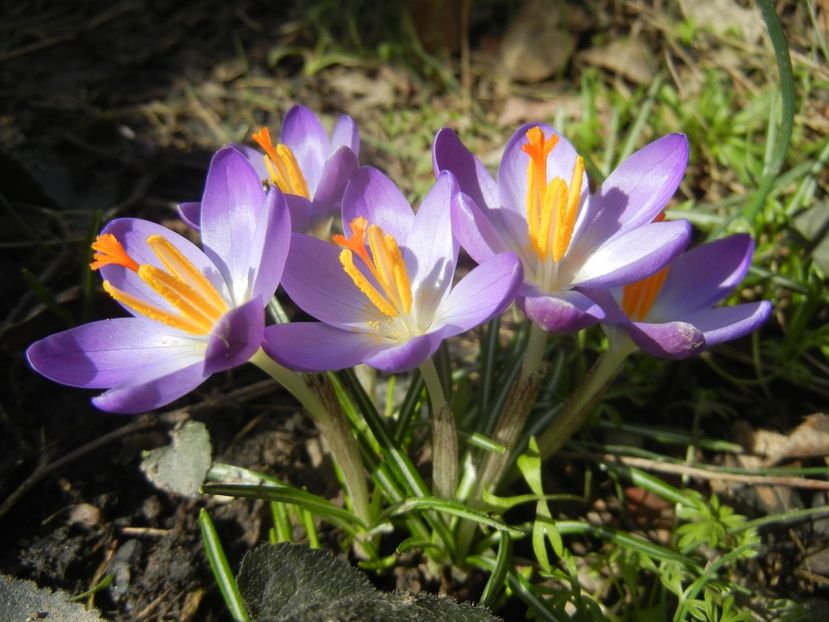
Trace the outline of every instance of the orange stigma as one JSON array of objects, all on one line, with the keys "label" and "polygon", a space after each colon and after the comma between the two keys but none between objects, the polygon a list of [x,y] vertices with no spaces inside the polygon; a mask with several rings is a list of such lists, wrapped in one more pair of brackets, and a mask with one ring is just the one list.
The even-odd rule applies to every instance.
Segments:
[{"label": "orange stigma", "polygon": [[302,196],[310,200],[310,195],[305,178],[292,151],[287,145],[278,144],[274,147],[268,127],[262,127],[250,136],[265,152],[264,161],[270,175],[272,183],[285,193]]},{"label": "orange stigma", "polygon": [[95,270],[110,264],[121,265],[136,273],[140,279],[178,312],[173,312],[158,307],[139,297],[121,290],[108,281],[103,282],[104,290],[115,299],[136,313],[183,331],[199,335],[207,335],[212,331],[218,321],[228,309],[228,305],[207,277],[168,240],[160,235],[152,235],[145,240],[163,265],[164,269],[148,264],[140,265],[128,255],[122,245],[113,234],[105,234],[98,237],[91,247],[96,251],[91,266]]},{"label": "orange stigma", "polygon": [[529,155],[526,204],[528,229],[532,247],[541,261],[551,257],[556,262],[560,261],[569,247],[579,210],[584,170],[584,162],[582,156],[577,155],[569,185],[559,176],[547,182],[547,159],[559,140],[554,133],[548,139],[540,127],[534,126],[526,132],[527,143],[522,145],[522,150]]},{"label": "orange stigma", "polygon": [[93,260],[90,264],[91,270],[97,270],[106,265],[120,265],[135,272],[139,270],[139,265],[129,256],[124,248],[113,234],[108,233],[97,236],[95,241],[91,246],[94,251]]},{"label": "orange stigma", "polygon": [[[365,219],[360,217],[352,220],[349,226],[353,235],[348,239],[341,235],[333,235],[333,241],[343,248],[339,257],[344,270],[360,290],[381,313],[392,318],[411,312],[412,300],[411,285],[401,251],[392,235],[384,233],[379,225],[368,225]],[[371,282],[363,272],[355,265],[354,258],[355,254],[359,257],[375,282]],[[366,237],[369,245],[366,249]]]}]

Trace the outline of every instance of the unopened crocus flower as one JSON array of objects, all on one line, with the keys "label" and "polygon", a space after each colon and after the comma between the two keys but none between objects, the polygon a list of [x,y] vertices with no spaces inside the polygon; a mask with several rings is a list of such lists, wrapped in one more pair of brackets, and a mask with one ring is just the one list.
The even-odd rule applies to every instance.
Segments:
[{"label": "unopened crocus flower", "polygon": [[458,250],[450,228],[450,206],[457,195],[457,185],[452,174],[442,174],[415,213],[396,186],[378,170],[366,166],[357,171],[347,187],[343,201],[343,219],[347,233],[330,243],[296,232],[292,237],[292,247],[282,282],[288,294],[298,306],[321,322],[298,322],[267,327],[265,351],[282,364],[301,371],[335,370],[363,363],[387,372],[397,372],[414,368],[428,359],[443,339],[462,333],[500,313],[510,302],[522,278],[521,264],[513,253],[494,254],[453,286]]},{"label": "unopened crocus flower", "polygon": [[603,322],[611,327],[610,336],[614,338],[613,329],[624,331],[638,348],[660,358],[679,359],[694,355],[716,344],[741,337],[753,331],[767,320],[771,312],[771,303],[764,301],[717,307],[713,306],[729,295],[742,280],[750,267],[754,246],[750,235],[738,234],[696,247],[682,254],[658,272],[640,281],[618,288],[602,291],[588,291],[589,295],[603,306],[607,315]]},{"label": "unopened crocus flower", "polygon": [[291,224],[284,196],[276,190],[265,191],[251,162],[231,146],[218,152],[211,161],[201,206],[202,251],[177,233],[157,224],[137,218],[122,218],[109,222],[93,244],[94,258],[91,268],[101,271],[105,290],[134,316],[93,322],[48,337],[31,345],[26,354],[32,367],[47,378],[70,386],[108,390],[92,399],[97,407],[110,412],[136,413],[162,406],[191,391],[212,374],[245,363],[260,349],[264,330],[264,305],[273,296],[281,275],[290,242]]},{"label": "unopened crocus flower", "polygon": [[528,124],[518,129],[506,146],[495,181],[478,159],[460,141],[454,132],[446,128],[439,131],[433,144],[434,172],[452,171],[465,195],[453,207],[451,224],[461,244],[474,260],[480,263],[507,249],[520,257],[524,268],[524,282],[516,298],[528,319],[548,332],[583,329],[604,317],[602,309],[579,290],[583,288],[606,288],[636,281],[655,272],[685,248],[690,234],[688,222],[651,223],[677,189],[687,162],[688,148],[685,136],[677,134],[664,136],[630,156],[608,177],[595,194],[590,195],[583,160],[568,141],[546,124]]},{"label": "unopened crocus flower", "polygon": [[[284,117],[279,143],[274,144],[268,127],[259,128],[251,137],[260,149],[239,145],[233,145],[248,157],[255,167],[263,183],[275,186],[284,194],[290,208],[294,231],[310,231],[326,238],[332,218],[338,213],[347,181],[358,166],[360,140],[358,128],[351,117],[342,114],[337,121],[330,137],[315,114],[305,106],[296,105]],[[179,211],[183,219],[198,230],[200,221],[198,201],[179,204]]]}]

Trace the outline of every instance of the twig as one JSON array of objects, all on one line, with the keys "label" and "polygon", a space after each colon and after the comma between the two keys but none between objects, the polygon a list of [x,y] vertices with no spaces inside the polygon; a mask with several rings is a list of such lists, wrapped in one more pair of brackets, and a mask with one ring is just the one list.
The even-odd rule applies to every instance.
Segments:
[{"label": "twig", "polygon": [[84,456],[120,438],[157,425],[162,421],[167,422],[184,420],[197,413],[206,411],[229,402],[249,400],[266,394],[276,389],[279,385],[272,380],[268,379],[247,386],[216,398],[211,397],[197,404],[173,410],[160,414],[149,414],[141,415],[135,420],[87,443],[56,460],[39,465],[32,474],[5,499],[0,507],[0,519],[4,516],[21,498],[38,484],[45,477]]},{"label": "twig", "polygon": [[729,481],[758,485],[772,485],[819,490],[829,490],[829,481],[825,481],[798,477],[774,476],[740,474],[717,471],[712,471],[697,467],[682,464],[666,463],[644,458],[611,454],[607,454],[588,452],[557,452],[556,457],[571,459],[587,460],[612,464],[617,464],[660,473],[688,476],[699,479]]}]

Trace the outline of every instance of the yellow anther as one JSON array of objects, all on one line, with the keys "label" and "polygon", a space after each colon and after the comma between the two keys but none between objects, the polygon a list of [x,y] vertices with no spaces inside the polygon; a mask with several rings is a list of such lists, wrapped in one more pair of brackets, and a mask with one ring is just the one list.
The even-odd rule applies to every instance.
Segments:
[{"label": "yellow anther", "polygon": [[97,270],[106,265],[114,264],[123,266],[132,271],[137,271],[139,267],[138,263],[131,258],[121,244],[113,234],[109,233],[97,236],[95,241],[91,246],[94,251],[93,260],[90,264],[91,270]]},{"label": "yellow anther", "polygon": [[570,243],[579,211],[584,169],[583,158],[577,155],[569,185],[562,179],[557,177],[547,183],[547,159],[558,141],[558,137],[554,134],[546,139],[542,129],[537,126],[529,129],[526,134],[527,143],[522,145],[522,150],[528,154],[530,159],[527,168],[527,189],[526,202],[528,231],[532,246],[541,261],[551,258],[558,263],[565,255]]},{"label": "yellow anther", "polygon": [[154,235],[147,238],[147,243],[168,271],[184,283],[188,285],[199,294],[209,314],[217,317],[229,310],[227,304],[206,276],[195,267],[171,242],[161,235]]},{"label": "yellow anther", "polygon": [[200,335],[208,333],[201,324],[187,317],[181,317],[173,314],[148,303],[117,288],[107,281],[104,281],[103,285],[104,289],[112,298],[128,307],[137,313],[144,316],[177,329],[190,333]]},{"label": "yellow anther", "polygon": [[210,332],[216,321],[221,317],[221,313],[217,312],[205,302],[203,298],[192,288],[181,280],[154,266],[145,264],[139,268],[138,275],[146,284],[186,317],[203,327],[205,333]]},{"label": "yellow anther", "polygon": [[287,145],[278,144],[274,147],[268,128],[263,127],[252,134],[252,139],[262,148],[265,153],[264,161],[273,182],[281,191],[289,194],[302,196],[310,200],[310,195],[305,178],[292,151]]},{"label": "yellow anther", "polygon": [[[391,318],[410,313],[412,305],[412,293],[408,274],[402,254],[393,236],[383,232],[382,228],[377,225],[366,226],[365,218],[356,218],[349,224],[353,234],[349,240],[339,235],[334,236],[333,241],[344,248],[340,255],[340,262],[348,275],[379,311]],[[369,280],[356,266],[353,259],[354,254],[358,255],[379,288],[374,286]],[[366,237],[371,254],[366,250]]]}]

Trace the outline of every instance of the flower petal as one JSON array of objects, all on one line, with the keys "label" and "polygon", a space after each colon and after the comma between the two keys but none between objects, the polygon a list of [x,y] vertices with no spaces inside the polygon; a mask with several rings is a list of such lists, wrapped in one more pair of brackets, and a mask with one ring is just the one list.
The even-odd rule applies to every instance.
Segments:
[{"label": "flower petal", "polygon": [[347,147],[341,146],[334,150],[325,163],[321,176],[319,184],[313,197],[313,201],[318,210],[330,216],[339,215],[335,213],[328,213],[339,209],[341,205],[344,191],[349,179],[358,166],[357,156]]},{"label": "flower petal", "polygon": [[404,246],[403,251],[410,279],[415,309],[434,312],[452,283],[458,255],[458,245],[452,233],[450,208],[452,200],[457,192],[457,184],[451,173],[443,172],[438,178],[418,209],[410,230],[404,240],[399,240]]},{"label": "flower petal", "polygon": [[682,316],[683,321],[690,323],[703,333],[707,347],[738,338],[754,331],[767,321],[770,316],[772,309],[771,303],[767,301],[750,303],[699,310]]},{"label": "flower petal", "polygon": [[383,348],[365,358],[363,362],[372,367],[388,373],[399,373],[413,369],[428,359],[438,349],[443,338],[441,332],[432,332],[411,339],[402,344]]},{"label": "flower petal", "polygon": [[703,332],[691,323],[684,321],[671,321],[673,322],[659,323],[635,322],[620,325],[630,336],[639,348],[648,353],[659,358],[676,359],[682,359],[697,354],[703,350],[706,344]]},{"label": "flower petal", "polygon": [[304,311],[317,319],[329,324],[345,329],[364,326],[370,320],[380,321],[383,317],[373,306],[345,272],[339,260],[340,249],[334,245],[306,235],[294,233],[292,237],[291,249],[287,259],[281,283],[291,299]]},{"label": "flower petal", "polygon": [[529,295],[520,294],[516,300],[529,320],[537,324],[547,332],[566,332],[580,330],[596,323],[604,318],[604,313],[599,305],[580,292],[570,290],[551,293],[536,293]]},{"label": "flower petal", "polygon": [[142,413],[165,405],[185,395],[200,385],[208,377],[203,370],[203,360],[199,362],[170,372],[148,378],[140,377],[134,378],[131,384],[115,387],[92,399],[92,403],[98,408],[109,412],[129,414]]},{"label": "flower petal", "polygon": [[248,273],[235,278],[243,278],[250,283],[246,299],[260,298],[262,306],[274,295],[283,272],[291,240],[291,219],[289,209],[284,195],[273,187],[267,194],[265,201],[265,208],[255,233],[255,237],[250,240],[247,248],[248,260]]},{"label": "flower petal", "polygon": [[[526,132],[533,127],[540,127],[548,138],[553,134],[558,137],[558,142],[547,159],[547,182],[559,176],[569,185],[578,153],[570,142],[550,126],[540,123],[529,123],[520,127],[508,141],[499,167],[497,179],[499,191],[500,207],[511,211],[523,218],[526,229],[527,205],[527,171],[530,157],[522,150],[522,146],[527,143]],[[586,174],[583,175],[581,191],[581,201],[585,200],[589,192],[589,186]]]},{"label": "flower petal", "polygon": [[27,360],[34,370],[51,380],[70,386],[88,388],[107,388],[128,382],[153,370],[172,371],[202,360],[204,356],[204,339],[189,336],[146,319],[129,317],[93,322],[51,335],[32,344],[26,351]]},{"label": "flower petal", "polygon": [[[692,229],[687,220],[673,221],[647,224],[617,236],[595,250],[577,270],[571,281],[573,285],[594,288],[606,288],[635,282],[657,271],[665,265],[686,247]],[[568,258],[566,260],[576,262],[581,258]]]},{"label": "flower petal", "polygon": [[249,300],[251,281],[251,257],[248,251],[252,241],[257,237],[257,230],[260,225],[265,202],[265,193],[257,173],[245,156],[235,149],[228,147],[216,152],[208,171],[201,212],[201,234],[204,250],[221,272],[231,289],[233,298],[237,305]]},{"label": "flower petal", "polygon": [[483,262],[462,279],[451,291],[438,309],[432,326],[434,331],[442,327],[444,339],[472,329],[504,311],[512,301],[523,279],[523,271],[519,259],[512,253],[502,253]]},{"label": "flower petal", "polygon": [[257,296],[241,306],[226,313],[220,320],[210,335],[205,357],[205,374],[211,374],[227,370],[247,362],[259,348],[262,344],[265,325],[264,304],[263,299]]},{"label": "flower petal", "polygon": [[329,141],[327,133],[317,116],[308,107],[297,105],[290,109],[284,118],[281,133],[281,142],[288,146],[296,158],[312,196],[317,188],[329,149]]},{"label": "flower petal", "polygon": [[461,191],[468,195],[482,208],[496,209],[499,204],[498,190],[495,180],[479,159],[472,154],[463,144],[455,132],[448,128],[441,128],[434,138],[432,150],[434,172],[437,177],[441,171],[448,170],[455,175]]},{"label": "flower petal", "polygon": [[737,234],[705,244],[700,245],[679,256],[671,262],[668,274],[650,315],[654,317],[678,317],[680,313],[701,309],[707,309],[728,295],[744,277],[750,267],[754,246],[751,236],[744,234]]},{"label": "flower petal", "polygon": [[330,147],[331,152],[341,145],[349,148],[353,153],[355,158],[359,158],[360,146],[360,139],[359,130],[352,118],[346,115],[341,115],[338,119],[332,131]]},{"label": "flower petal", "polygon": [[177,205],[177,210],[180,217],[189,227],[196,231],[200,231],[200,220],[201,204],[198,200],[191,202],[184,202]]},{"label": "flower petal", "polygon": [[314,212],[311,201],[302,196],[282,193],[288,207],[290,214],[291,227],[293,232],[306,233],[310,225],[310,220]]},{"label": "flower petal", "polygon": [[243,144],[234,143],[229,145],[244,155],[253,166],[257,173],[261,181],[270,182],[271,176],[265,163],[265,154],[259,149]]},{"label": "flower petal", "polygon": [[[482,208],[466,195],[459,192],[453,202],[451,210],[452,229],[454,234],[462,247],[477,263],[481,263],[496,254],[510,251],[516,254],[527,266],[531,260],[528,253],[528,245],[522,245],[510,236],[510,229],[501,217],[506,216],[513,220],[517,220],[515,214],[500,210]],[[527,238],[526,231],[523,237]]]},{"label": "flower petal", "polygon": [[578,242],[582,252],[589,252],[621,230],[634,228],[651,222],[666,205],[677,189],[685,171],[688,157],[688,140],[683,134],[669,134],[651,143],[634,153],[618,166],[605,181],[597,193],[590,197],[589,218],[582,226],[583,233]]},{"label": "flower petal", "polygon": [[364,217],[369,224],[377,224],[387,233],[391,234],[399,243],[406,239],[415,216],[410,205],[396,185],[378,169],[366,166],[358,169],[352,176],[346,188],[343,199],[342,219],[344,228],[348,234],[348,224],[357,217]]},{"label": "flower petal", "polygon": [[350,367],[362,362],[364,358],[378,349],[378,337],[369,334],[347,331],[319,322],[293,322],[295,323],[273,325],[266,328],[265,333],[264,349],[268,355],[281,364],[296,371],[316,372],[337,370]]}]

